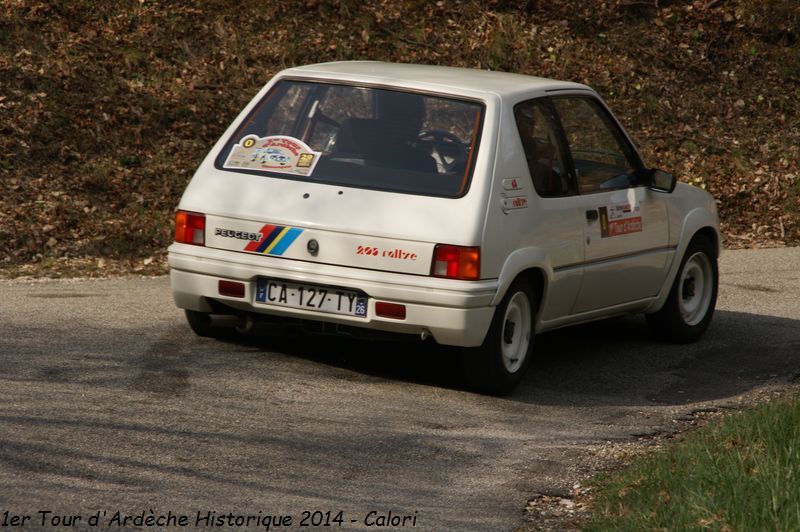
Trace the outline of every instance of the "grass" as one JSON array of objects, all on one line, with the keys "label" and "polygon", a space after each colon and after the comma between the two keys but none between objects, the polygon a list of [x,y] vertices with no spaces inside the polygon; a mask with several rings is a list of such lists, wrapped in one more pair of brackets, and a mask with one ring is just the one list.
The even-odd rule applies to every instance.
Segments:
[{"label": "grass", "polygon": [[583,530],[764,530],[800,531],[800,396],[793,399],[769,403],[749,411],[732,415],[718,424],[708,426],[690,435],[661,452],[641,459],[625,471],[597,480],[593,515]]}]

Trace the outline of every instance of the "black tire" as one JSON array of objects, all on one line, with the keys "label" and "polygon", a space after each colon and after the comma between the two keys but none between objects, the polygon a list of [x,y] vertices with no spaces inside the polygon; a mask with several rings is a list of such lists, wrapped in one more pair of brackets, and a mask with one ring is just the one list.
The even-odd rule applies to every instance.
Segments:
[{"label": "black tire", "polygon": [[195,334],[201,337],[214,338],[223,338],[228,337],[234,334],[235,329],[223,326],[213,326],[211,323],[211,314],[203,312],[195,311],[186,309],[185,313],[187,321],[190,327]]},{"label": "black tire", "polygon": [[718,289],[718,271],[716,247],[711,239],[705,235],[699,234],[692,239],[684,255],[667,299],[660,310],[647,316],[648,324],[656,335],[663,340],[674,343],[689,343],[697,341],[704,333],[710,324],[715,308]]},{"label": "black tire", "polygon": [[462,356],[463,368],[468,385],[474,390],[493,395],[505,395],[511,393],[519,383],[528,368],[532,357],[534,338],[534,325],[538,304],[528,280],[518,279],[512,283],[503,299],[496,309],[489,331],[481,346],[465,350]]}]

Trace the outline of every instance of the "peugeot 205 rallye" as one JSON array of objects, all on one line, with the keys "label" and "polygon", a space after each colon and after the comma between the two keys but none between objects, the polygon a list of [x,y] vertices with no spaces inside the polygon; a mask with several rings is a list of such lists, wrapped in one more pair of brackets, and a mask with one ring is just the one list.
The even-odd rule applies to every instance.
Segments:
[{"label": "peugeot 205 rallye", "polygon": [[706,191],[678,182],[667,172],[646,167],[637,148],[598,95],[585,85],[519,75],[443,67],[362,62],[339,62],[292,68],[278,73],[253,99],[209,153],[187,187],[176,212],[175,242],[169,249],[171,287],[177,306],[184,309],[190,327],[200,336],[218,336],[232,326],[246,330],[255,320],[288,321],[334,332],[372,330],[411,334],[464,348],[463,365],[468,382],[488,393],[508,393],[517,385],[532,358],[534,334],[564,326],[628,313],[644,313],[659,336],[678,342],[696,341],[708,327],[716,304],[720,242],[715,201]]}]

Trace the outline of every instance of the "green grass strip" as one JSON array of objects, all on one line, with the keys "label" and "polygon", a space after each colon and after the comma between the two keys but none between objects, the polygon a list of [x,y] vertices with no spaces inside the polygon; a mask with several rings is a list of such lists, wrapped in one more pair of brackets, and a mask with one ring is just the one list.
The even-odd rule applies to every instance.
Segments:
[{"label": "green grass strip", "polygon": [[596,493],[592,516],[583,530],[673,530],[800,531],[800,396],[792,400],[768,403],[745,412],[732,415],[718,423],[702,428],[656,453],[636,460],[630,468],[612,475],[598,478],[595,482]]}]

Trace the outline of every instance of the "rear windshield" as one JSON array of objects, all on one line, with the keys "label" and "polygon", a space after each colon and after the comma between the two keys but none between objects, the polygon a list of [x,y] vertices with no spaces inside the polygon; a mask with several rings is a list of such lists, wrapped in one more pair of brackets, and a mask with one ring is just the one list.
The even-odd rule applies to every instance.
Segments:
[{"label": "rear windshield", "polygon": [[264,98],[227,143],[215,162],[218,169],[363,188],[448,197],[459,197],[467,192],[474,163],[484,107],[476,102],[392,90],[345,85],[298,81],[280,81]]}]

